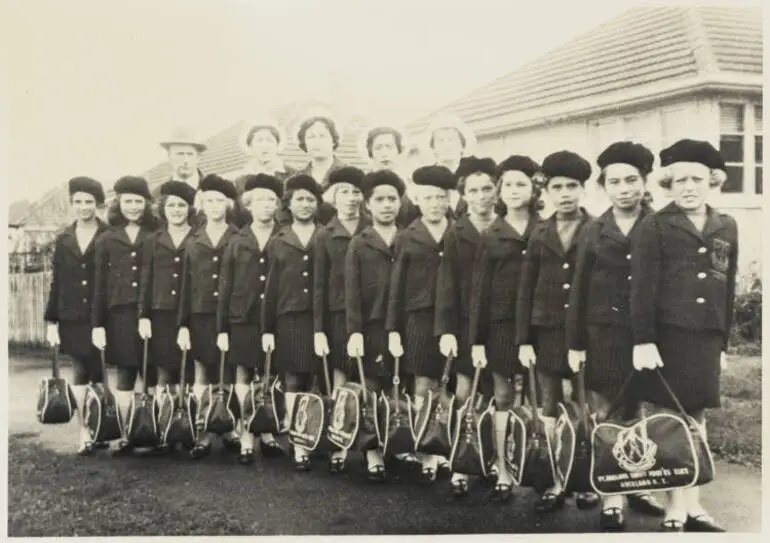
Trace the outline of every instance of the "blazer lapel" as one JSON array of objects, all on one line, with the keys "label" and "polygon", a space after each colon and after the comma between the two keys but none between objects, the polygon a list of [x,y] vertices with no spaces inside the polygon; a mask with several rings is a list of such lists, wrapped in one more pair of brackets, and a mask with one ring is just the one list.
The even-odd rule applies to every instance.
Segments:
[{"label": "blazer lapel", "polygon": [[377,250],[382,253],[391,256],[391,249],[386,245],[384,241],[378,233],[371,227],[367,227],[361,234],[364,239],[369,246]]},{"label": "blazer lapel", "polygon": [[480,239],[480,234],[467,216],[466,214],[457,220],[456,231],[459,237],[472,244],[477,244]]},{"label": "blazer lapel", "polygon": [[601,236],[612,240],[620,244],[627,244],[628,239],[620,230],[615,219],[611,207],[597,219],[602,225],[601,232]]},{"label": "blazer lapel", "polygon": [[564,257],[566,253],[559,237],[556,226],[555,212],[548,220],[544,228],[543,244],[560,257]]},{"label": "blazer lapel", "polygon": [[316,226],[308,242],[307,247],[303,246],[299,238],[289,224],[282,231],[281,239],[288,245],[300,251],[305,252],[311,248],[313,243],[314,238],[319,227]]},{"label": "blazer lapel", "polygon": [[437,247],[438,244],[425,225],[422,220],[416,220],[408,227],[412,235],[412,239],[418,243],[433,248]]},{"label": "blazer lapel", "polygon": [[585,210],[581,208],[581,218],[577,227],[570,241],[570,243],[565,252],[565,254],[573,250],[577,245],[578,240],[582,230],[589,220],[590,218],[589,214]]},{"label": "blazer lapel", "polygon": [[660,211],[668,217],[668,221],[674,226],[688,233],[697,239],[703,242],[703,235],[695,227],[693,223],[689,220],[685,214],[676,204],[672,202]]},{"label": "blazer lapel", "polygon": [[725,224],[718,212],[709,206],[707,208],[707,219],[704,227],[703,234],[703,239],[708,238],[717,232],[722,229]]},{"label": "blazer lapel", "polygon": [[[167,249],[172,252],[174,252],[177,250],[170,235],[166,229],[159,232],[157,239],[157,243],[161,246]],[[184,243],[184,240],[181,242]]]},{"label": "blazer lapel", "polygon": [[[75,223],[74,223],[64,229],[62,233],[61,241],[62,245],[75,255],[78,257],[84,256],[83,255],[77,242],[75,231]],[[89,246],[93,244],[92,241]],[[98,230],[97,233],[98,236]]]}]

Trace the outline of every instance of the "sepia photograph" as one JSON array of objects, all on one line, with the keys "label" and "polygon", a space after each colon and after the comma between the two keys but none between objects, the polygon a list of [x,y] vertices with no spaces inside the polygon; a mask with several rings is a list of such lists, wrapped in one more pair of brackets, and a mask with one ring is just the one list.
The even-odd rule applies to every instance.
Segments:
[{"label": "sepia photograph", "polygon": [[760,2],[419,0],[386,2],[201,0],[6,0],[0,3],[5,66],[3,171],[7,219],[7,533],[8,537],[360,536],[763,532],[762,444],[762,259],[767,254],[763,186],[764,9]]}]

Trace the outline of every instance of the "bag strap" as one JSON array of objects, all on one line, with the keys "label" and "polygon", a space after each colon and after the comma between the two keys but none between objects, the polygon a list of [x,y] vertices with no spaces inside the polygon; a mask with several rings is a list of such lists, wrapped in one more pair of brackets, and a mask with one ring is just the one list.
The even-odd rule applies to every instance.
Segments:
[{"label": "bag strap", "polygon": [[220,351],[219,377],[219,384],[220,388],[224,389],[224,376],[225,358],[226,354],[225,351]]},{"label": "bag strap", "polygon": [[59,360],[58,362],[59,350],[58,345],[54,345],[52,349],[52,377],[55,379],[60,379]]},{"label": "bag strap", "polygon": [[265,354],[264,380],[266,387],[270,382],[271,368],[272,358],[271,353],[272,355],[272,349],[268,349],[268,350]]},{"label": "bag strap", "polygon": [[180,395],[182,399],[183,405],[186,398],[186,384],[185,380],[186,372],[187,354],[187,350],[182,350],[182,354],[180,378]]},{"label": "bag strap", "polygon": [[148,394],[147,370],[148,362],[148,339],[145,338],[143,341],[143,367],[142,380],[143,384],[142,389],[144,395]]},{"label": "bag strap", "polygon": [[100,357],[100,362],[102,374],[104,390],[109,391],[109,379],[106,366],[106,357],[104,349],[99,349]]},{"label": "bag strap", "polygon": [[324,376],[324,382],[326,390],[326,396],[331,398],[332,394],[332,388],[329,376],[329,370],[327,358],[326,353],[322,357],[322,369]]},{"label": "bag strap", "polygon": [[365,393],[367,392],[364,369],[362,357],[358,356],[356,360],[359,376],[361,386]]},{"label": "bag strap", "polygon": [[474,369],[474,373],[470,395],[470,401],[468,413],[471,413],[474,408],[476,401],[476,397],[481,374],[482,368],[478,367]]},{"label": "bag strap", "polygon": [[577,390],[578,402],[581,413],[581,419],[585,430],[588,430],[588,408],[586,400],[585,383],[585,376],[584,365],[577,374]]},{"label": "bag strap", "polygon": [[530,365],[528,369],[529,374],[528,385],[528,394],[535,424],[535,432],[544,431],[544,426],[539,414],[537,404],[536,379],[535,369],[533,365]]},{"label": "bag strap", "polygon": [[446,359],[444,366],[443,372],[442,376],[440,380],[440,389],[442,393],[446,394],[447,389],[450,378],[451,367],[453,362],[454,357],[450,354]]},{"label": "bag strap", "polygon": [[609,406],[605,419],[610,419],[613,414],[618,410],[621,405],[627,398],[626,393],[631,382],[636,375],[637,371],[635,370],[628,376],[621,388],[618,394]]},{"label": "bag strap", "polygon": [[668,383],[662,374],[659,369],[656,368],[655,371],[658,376],[671,397],[680,413],[685,419],[687,422],[691,417],[687,413]]},{"label": "bag strap", "polygon": [[397,409],[398,409],[399,401],[400,373],[400,357],[394,357],[394,374],[392,382],[393,384],[393,399],[395,403]]}]

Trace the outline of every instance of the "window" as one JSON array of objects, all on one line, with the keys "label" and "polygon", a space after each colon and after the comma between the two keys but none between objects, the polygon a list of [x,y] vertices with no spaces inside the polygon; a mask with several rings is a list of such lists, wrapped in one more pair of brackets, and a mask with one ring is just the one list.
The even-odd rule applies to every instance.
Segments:
[{"label": "window", "polygon": [[722,188],[722,192],[727,193],[743,192],[744,168],[744,105],[720,104],[720,151],[726,163],[727,169],[727,179]]},{"label": "window", "polygon": [[763,115],[762,106],[756,105],[754,108],[754,115],[755,119],[754,123],[755,143],[755,148],[754,152],[755,158],[755,190],[756,194],[763,194]]}]

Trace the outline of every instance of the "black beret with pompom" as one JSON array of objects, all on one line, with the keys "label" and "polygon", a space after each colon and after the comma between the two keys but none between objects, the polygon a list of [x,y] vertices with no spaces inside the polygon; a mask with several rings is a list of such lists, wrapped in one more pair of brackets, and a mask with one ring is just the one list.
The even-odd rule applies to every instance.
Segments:
[{"label": "black beret with pompom", "polygon": [[661,166],[665,167],[677,162],[689,162],[700,163],[711,169],[725,170],[725,162],[718,150],[710,142],[688,139],[683,139],[664,149],[660,153]]},{"label": "black beret with pompom", "polygon": [[345,183],[350,184],[359,189],[361,189],[361,184],[364,178],[365,174],[361,169],[353,166],[346,166],[333,171],[329,174],[328,187],[338,183]]},{"label": "black beret with pompom", "polygon": [[493,159],[489,158],[481,158],[474,156],[471,156],[462,158],[455,175],[456,175],[457,179],[463,179],[473,174],[480,173],[485,173],[491,177],[495,177],[496,171],[496,165]]},{"label": "black beret with pompom", "polygon": [[306,190],[310,192],[320,199],[322,196],[322,187],[316,182],[314,178],[306,174],[297,174],[287,180],[285,188],[286,191]]}]

